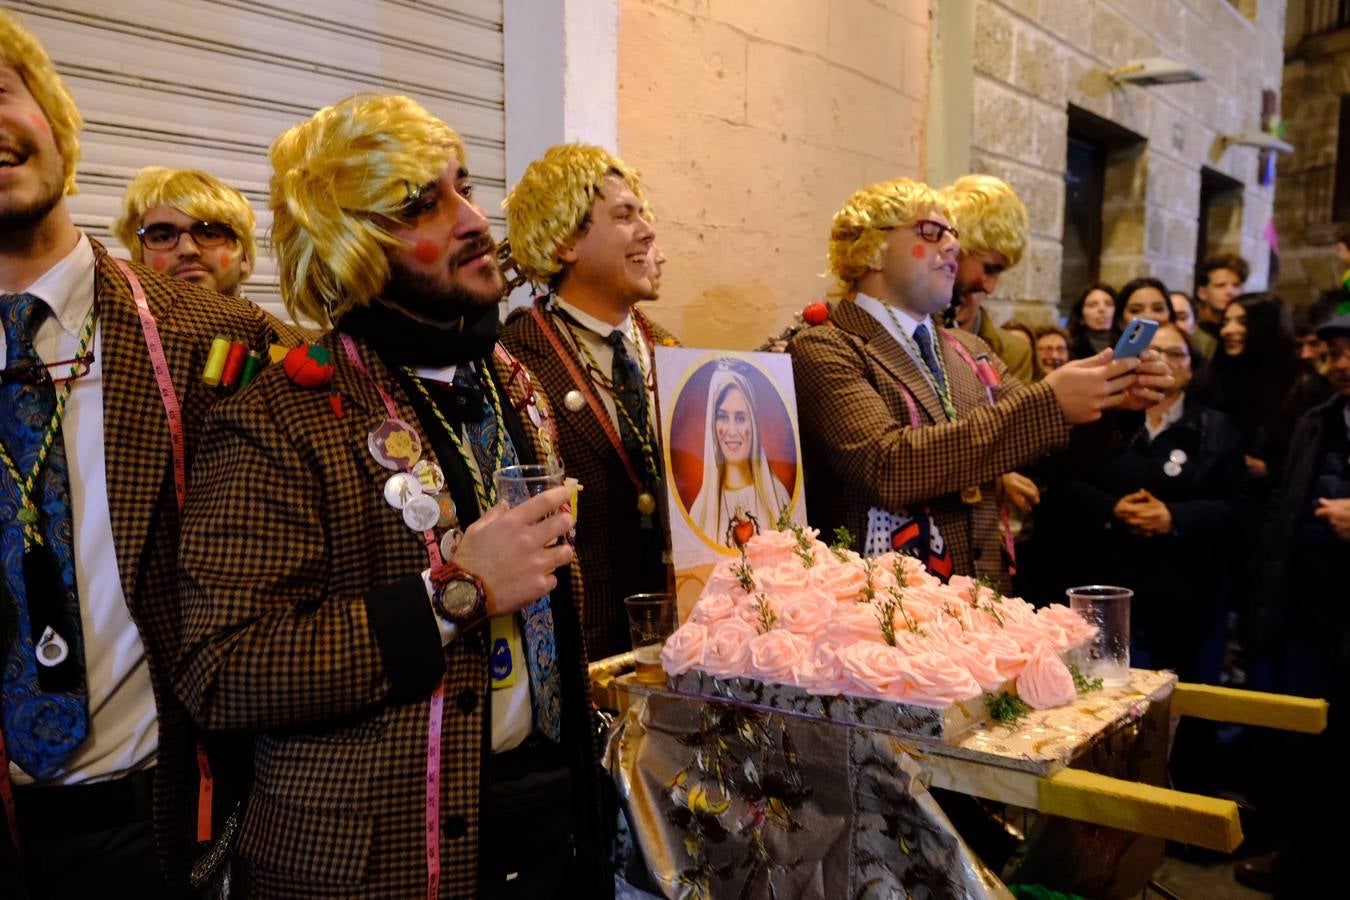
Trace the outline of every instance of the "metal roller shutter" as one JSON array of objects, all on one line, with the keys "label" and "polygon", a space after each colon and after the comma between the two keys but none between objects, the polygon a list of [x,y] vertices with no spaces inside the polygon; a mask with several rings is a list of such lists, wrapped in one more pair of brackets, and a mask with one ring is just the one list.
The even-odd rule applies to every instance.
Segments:
[{"label": "metal roller shutter", "polygon": [[457,129],[465,140],[482,205],[499,236],[505,231],[499,207],[505,191],[505,138],[502,0],[288,0],[276,3],[251,0],[126,0],[73,4],[5,1],[1,5],[17,14],[43,42],[74,97],[85,120],[79,178],[81,193],[70,201],[76,224],[116,252],[122,249],[111,233],[126,185],[137,170],[148,165],[203,169],[242,190],[258,215],[259,266],[244,287],[249,297],[283,318],[275,267],[270,255],[267,150],[275,135],[323,107],[357,91],[399,92],[413,97]]}]

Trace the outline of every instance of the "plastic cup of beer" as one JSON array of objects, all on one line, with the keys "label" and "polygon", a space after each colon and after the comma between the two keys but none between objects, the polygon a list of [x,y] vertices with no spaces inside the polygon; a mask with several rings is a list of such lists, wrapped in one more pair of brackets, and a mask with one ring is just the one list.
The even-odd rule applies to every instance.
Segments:
[{"label": "plastic cup of beer", "polygon": [[674,595],[663,593],[643,593],[625,597],[624,604],[627,612],[631,641],[635,657],[637,682],[651,685],[666,685],[666,676],[661,666],[660,657],[665,641],[676,629],[676,605]]},{"label": "plastic cup of beer", "polygon": [[510,507],[518,506],[540,493],[552,488],[562,486],[564,482],[564,474],[561,468],[542,465],[513,465],[496,470],[493,476],[498,502],[504,502]]},{"label": "plastic cup of beer", "polygon": [[1100,677],[1104,685],[1121,685],[1129,683],[1130,653],[1130,605],[1133,594],[1132,589],[1107,585],[1088,585],[1066,589],[1070,607],[1098,629],[1096,636],[1089,641],[1081,654],[1080,667],[1088,677]]}]

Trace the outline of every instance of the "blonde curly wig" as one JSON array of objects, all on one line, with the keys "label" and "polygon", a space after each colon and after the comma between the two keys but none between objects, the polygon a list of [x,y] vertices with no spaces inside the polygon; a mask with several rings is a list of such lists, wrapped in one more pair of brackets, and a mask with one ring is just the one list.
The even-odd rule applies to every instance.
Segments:
[{"label": "blonde curly wig", "polygon": [[399,242],[380,223],[382,218],[395,218],[420,188],[440,178],[453,158],[467,166],[463,142],[455,131],[407,96],[358,94],[324,109],[282,134],[271,146],[270,156],[274,172],[271,179],[272,241],[285,305],[292,318],[332,325],[350,308],[366,306],[384,289],[391,275],[385,249]]},{"label": "blonde curly wig", "polygon": [[0,63],[17,73],[41,109],[51,129],[56,147],[63,162],[65,195],[74,195],[79,192],[76,183],[76,169],[80,156],[78,135],[83,123],[77,107],[56,71],[46,51],[36,38],[5,11],[0,10]]},{"label": "blonde curly wig", "polygon": [[199,170],[176,170],[163,167],[148,167],[140,170],[130,183],[124,196],[122,213],[114,226],[115,233],[137,263],[143,261],[144,251],[137,234],[146,212],[159,205],[172,207],[195,219],[222,223],[229,226],[239,238],[249,269],[254,269],[257,247],[255,236],[256,217],[248,201],[241,192],[217,178]]},{"label": "blonde curly wig", "polygon": [[959,230],[962,252],[998,252],[1008,259],[1008,268],[1016,266],[1022,259],[1028,242],[1029,220],[1026,208],[1011,186],[1002,180],[991,175],[971,174],[960,178],[941,192],[948,204],[953,225]]},{"label": "blonde curly wig", "polygon": [[573,143],[550,147],[541,158],[531,163],[503,203],[512,255],[521,273],[531,281],[540,284],[555,284],[563,266],[558,257],[558,250],[580,230],[588,227],[590,209],[607,176],[620,177],[645,206],[637,171],[600,147]]},{"label": "blonde curly wig", "polygon": [[833,295],[840,297],[850,297],[856,294],[858,281],[878,262],[891,230],[920,220],[934,212],[947,216],[948,206],[942,195],[925,184],[904,177],[871,185],[853,193],[833,218],[828,249],[828,271],[838,281]]}]

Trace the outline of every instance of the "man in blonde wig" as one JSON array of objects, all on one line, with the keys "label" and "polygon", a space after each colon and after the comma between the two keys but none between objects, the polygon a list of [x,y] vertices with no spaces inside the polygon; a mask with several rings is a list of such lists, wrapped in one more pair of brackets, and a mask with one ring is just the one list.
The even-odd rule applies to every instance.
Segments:
[{"label": "man in blonde wig", "polygon": [[514,465],[554,465],[552,411],[528,373],[496,343],[503,284],[486,218],[476,202],[463,143],[455,131],[406,96],[358,95],[327,108],[281,135],[271,147],[273,236],[285,301],[295,316],[334,327],[286,368],[274,367],[209,422],[188,507],[182,563],[188,585],[180,692],[206,729],[251,735],[256,786],[237,846],[250,897],[279,898],[313,894],[371,897],[594,897],[614,889],[600,864],[596,747],[571,561],[566,487],[550,489],[510,509],[497,505],[495,470]]},{"label": "man in blonde wig", "polygon": [[834,327],[815,327],[798,334],[791,344],[810,505],[815,522],[823,531],[846,525],[868,556],[894,549],[915,553],[936,575],[985,575],[1007,585],[1007,569],[1000,561],[994,478],[1065,443],[1071,424],[1099,418],[1103,409],[1127,402],[1139,404],[1152,395],[1142,390],[1137,398],[1125,393],[1140,381],[1136,367],[1153,378],[1164,371],[1159,362],[1084,360],[1058,369],[1043,381],[1026,387],[1012,376],[984,342],[967,332],[942,327],[937,316],[950,301],[960,247],[943,196],[925,185],[901,178],[867,187],[853,194],[834,217],[827,254],[839,299],[830,313]]},{"label": "man in blonde wig", "polygon": [[585,526],[577,536],[586,594],[585,638],[589,657],[600,658],[630,649],[623,597],[667,589],[666,535],[657,498],[663,496],[653,366],[655,344],[674,342],[670,335],[637,309],[639,303],[656,298],[662,262],[636,170],[600,147],[577,144],[556,145],[529,166],[505,203],[512,254],[524,276],[539,286],[544,295],[508,321],[504,343],[540,378],[548,394],[558,401],[560,449],[568,471],[582,481]]},{"label": "man in blonde wig", "polygon": [[254,269],[257,249],[254,234],[257,219],[248,201],[241,192],[213,176],[197,170],[174,170],[162,167],[148,167],[139,171],[124,194],[122,213],[113,229],[134,260],[169,276],[186,280],[226,295],[240,295],[242,283]]},{"label": "man in blonde wig", "polygon": [[951,309],[957,326],[981,337],[1019,380],[1030,383],[1033,376],[1033,347],[1018,335],[997,327],[983,307],[984,301],[995,292],[1003,273],[1019,264],[1028,243],[1029,223],[1026,207],[1007,183],[993,176],[974,174],[960,178],[942,191],[954,224],[960,233],[960,249]]},{"label": "man in blonde wig", "polygon": [[[0,819],[0,894],[9,897],[179,896],[186,892],[193,839],[214,833],[211,808],[198,809],[197,735],[170,682],[179,644],[180,607],[175,575],[180,523],[178,487],[192,474],[183,468],[199,443],[201,419],[220,394],[201,383],[200,365],[216,335],[264,352],[280,328],[257,308],[134,264],[123,267],[75,226],[64,197],[75,192],[80,116],[41,44],[6,12],[0,12],[0,351],[5,357],[0,384],[0,499],[0,654],[0,747],[0,796],[15,803]],[[232,807],[228,774],[217,767],[214,796],[223,811]],[[138,312],[137,290],[149,315]]]}]

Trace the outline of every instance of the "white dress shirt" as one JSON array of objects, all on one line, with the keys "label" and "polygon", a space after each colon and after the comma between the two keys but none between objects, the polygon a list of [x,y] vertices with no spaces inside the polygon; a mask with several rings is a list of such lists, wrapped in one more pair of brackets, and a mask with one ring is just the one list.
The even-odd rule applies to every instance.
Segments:
[{"label": "white dress shirt", "polygon": [[[94,360],[88,373],[74,382],[60,431],[68,462],[74,538],[75,571],[83,636],[90,719],[89,736],[67,761],[61,773],[47,783],[68,784],[111,779],[152,764],[158,743],[157,713],[142,638],[129,613],[122,590],[112,534],[107,491],[100,324],[91,340]],[[81,333],[94,300],[94,253],[88,238],[82,233],[75,249],[23,291],[40,297],[53,312],[39,327],[33,342],[39,358],[48,363],[76,357]],[[30,784],[33,780],[11,763],[10,772],[16,784]],[[0,332],[0,354],[4,354],[4,335]]]},{"label": "white dress shirt", "polygon": [[[914,334],[920,324],[927,326],[930,341],[935,353],[939,352],[937,335],[930,316],[915,318],[906,311],[898,307],[890,305],[863,293],[858,293],[855,297],[855,303],[880,323],[892,337],[911,357],[919,365],[922,372],[928,372],[927,363],[920,357],[915,355],[916,344]],[[897,321],[904,333],[897,330]]]},{"label": "white dress shirt", "polygon": [[[649,422],[655,422],[655,399],[650,377],[653,363],[646,344],[635,325],[631,311],[618,325],[611,325],[577,308],[559,295],[555,295],[554,301],[559,309],[563,311],[581,327],[568,329],[576,340],[583,342],[601,373],[608,380],[613,368],[613,348],[606,340],[613,331],[618,330],[623,336],[623,343],[629,354],[638,362],[640,370],[647,379],[646,389],[649,411]],[[599,388],[596,392],[617,429],[619,424],[617,410],[612,392]],[[555,404],[564,398],[551,398]]]}]

